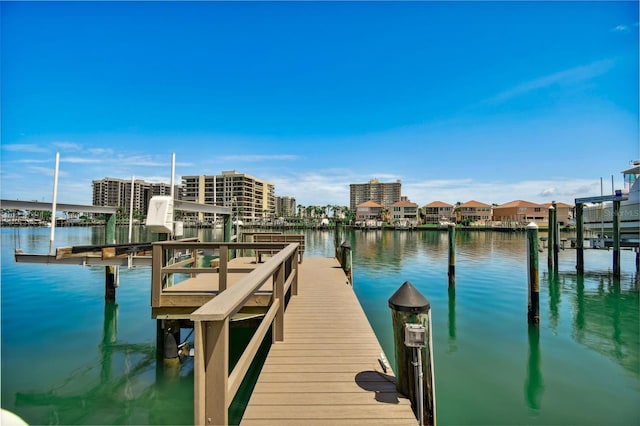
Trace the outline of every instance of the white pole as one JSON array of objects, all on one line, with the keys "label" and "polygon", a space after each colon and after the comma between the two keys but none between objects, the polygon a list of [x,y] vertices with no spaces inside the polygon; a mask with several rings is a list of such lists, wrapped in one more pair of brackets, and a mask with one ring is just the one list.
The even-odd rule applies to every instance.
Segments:
[{"label": "white pole", "polygon": [[130,197],[130,204],[129,221],[128,238],[128,242],[131,243],[132,241],[132,236],[133,214],[134,199],[135,185],[135,178],[132,174],[131,182]]},{"label": "white pole", "polygon": [[59,167],[59,152],[57,152],[55,158],[54,181],[53,193],[52,210],[52,214],[50,238],[49,254],[54,254],[53,250],[53,246],[55,234],[56,220],[57,194],[58,179]]},{"label": "white pole", "polygon": [[175,171],[175,153],[172,153],[171,171],[170,194],[173,201],[174,198],[174,191]]}]

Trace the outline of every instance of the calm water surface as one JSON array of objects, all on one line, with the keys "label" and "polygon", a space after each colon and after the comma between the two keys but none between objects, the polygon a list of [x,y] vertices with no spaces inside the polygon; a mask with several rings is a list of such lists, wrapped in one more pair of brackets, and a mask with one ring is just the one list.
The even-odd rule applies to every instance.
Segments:
[{"label": "calm water surface", "polygon": [[[622,252],[622,278],[616,282],[610,277],[611,251],[585,251],[585,278],[575,276],[575,251],[561,251],[558,276],[547,273],[546,252],[540,254],[540,328],[529,328],[526,321],[527,291],[524,236],[520,234],[457,232],[456,291],[447,290],[447,236],[438,232],[360,231],[346,234],[353,248],[354,288],[390,361],[394,362],[390,311],[386,301],[404,281],[409,281],[430,300],[432,307],[438,424],[640,424],[640,329],[639,296],[634,253]],[[47,253],[49,229],[1,228],[1,268],[1,405],[33,424],[188,424],[193,422],[193,366],[190,359],[176,372],[155,364],[155,324],[150,315],[150,268],[122,269],[116,304],[104,304],[104,269],[76,266],[16,264],[13,259],[14,247],[29,253]],[[102,228],[57,228],[55,246],[98,244],[105,239]],[[332,256],[334,252],[332,231],[306,231],[306,256]],[[247,332],[237,329],[232,337],[237,342],[247,341]],[[149,237],[137,229],[133,240],[148,241]],[[119,229],[119,241],[126,241],[126,229]],[[210,231],[200,231],[200,238],[211,239]]]}]

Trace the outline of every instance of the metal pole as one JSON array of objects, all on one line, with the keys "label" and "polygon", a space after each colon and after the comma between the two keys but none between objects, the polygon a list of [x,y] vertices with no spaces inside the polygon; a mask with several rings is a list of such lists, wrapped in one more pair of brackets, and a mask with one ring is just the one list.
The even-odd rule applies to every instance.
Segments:
[{"label": "metal pole", "polygon": [[57,194],[58,186],[59,164],[59,152],[56,152],[55,160],[54,179],[53,196],[52,205],[51,226],[50,237],[49,254],[54,255],[53,246],[55,234],[56,220]]}]

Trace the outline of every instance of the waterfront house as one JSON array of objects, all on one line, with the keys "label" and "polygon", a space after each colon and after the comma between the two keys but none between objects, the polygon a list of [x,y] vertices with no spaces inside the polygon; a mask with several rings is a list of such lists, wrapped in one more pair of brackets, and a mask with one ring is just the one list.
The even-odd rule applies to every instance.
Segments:
[{"label": "waterfront house", "polygon": [[440,201],[434,201],[422,207],[422,210],[425,224],[437,224],[449,222],[455,222],[455,215],[453,214],[453,210],[454,206],[450,204]]},{"label": "waterfront house", "polygon": [[382,205],[372,200],[370,200],[359,204],[356,207],[356,222],[364,223],[371,220],[375,220],[377,221],[381,220],[383,207]]},{"label": "waterfront house", "polygon": [[515,200],[498,206],[493,206],[493,221],[505,224],[514,224],[525,225],[531,222],[539,224],[548,222],[548,209],[543,206],[543,205],[523,200]]},{"label": "waterfront house", "polygon": [[492,215],[491,211],[493,206],[475,200],[471,200],[455,207],[454,211],[456,218],[456,222],[461,223],[466,220],[471,223],[476,222],[481,222],[485,223],[491,219]]},{"label": "waterfront house", "polygon": [[392,217],[392,223],[400,223],[404,225],[414,225],[414,226],[418,224],[418,204],[410,201],[404,196],[402,200],[394,203],[390,206]]}]

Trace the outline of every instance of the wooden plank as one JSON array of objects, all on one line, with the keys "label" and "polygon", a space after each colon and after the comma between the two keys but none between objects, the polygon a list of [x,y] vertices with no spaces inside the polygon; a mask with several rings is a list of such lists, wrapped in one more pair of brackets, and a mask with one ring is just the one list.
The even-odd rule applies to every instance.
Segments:
[{"label": "wooden plank", "polygon": [[349,405],[336,405],[332,406],[322,405],[308,405],[304,406],[294,405],[267,406],[259,405],[250,405],[245,412],[243,418],[250,419],[297,419],[301,420],[310,419],[337,419],[341,420],[346,419],[391,419],[396,418],[405,419],[412,422],[413,425],[417,424],[415,417],[411,410],[404,404],[400,405],[391,403],[377,403],[375,404]]},{"label": "wooden plank", "polygon": [[[309,426],[385,426],[408,425],[416,425],[417,423],[409,421],[406,419],[394,419],[385,418],[381,419],[304,419],[304,425]],[[278,419],[275,421],[272,419],[247,419],[242,422],[243,425],[252,426],[297,426],[301,424],[300,419]]]}]

